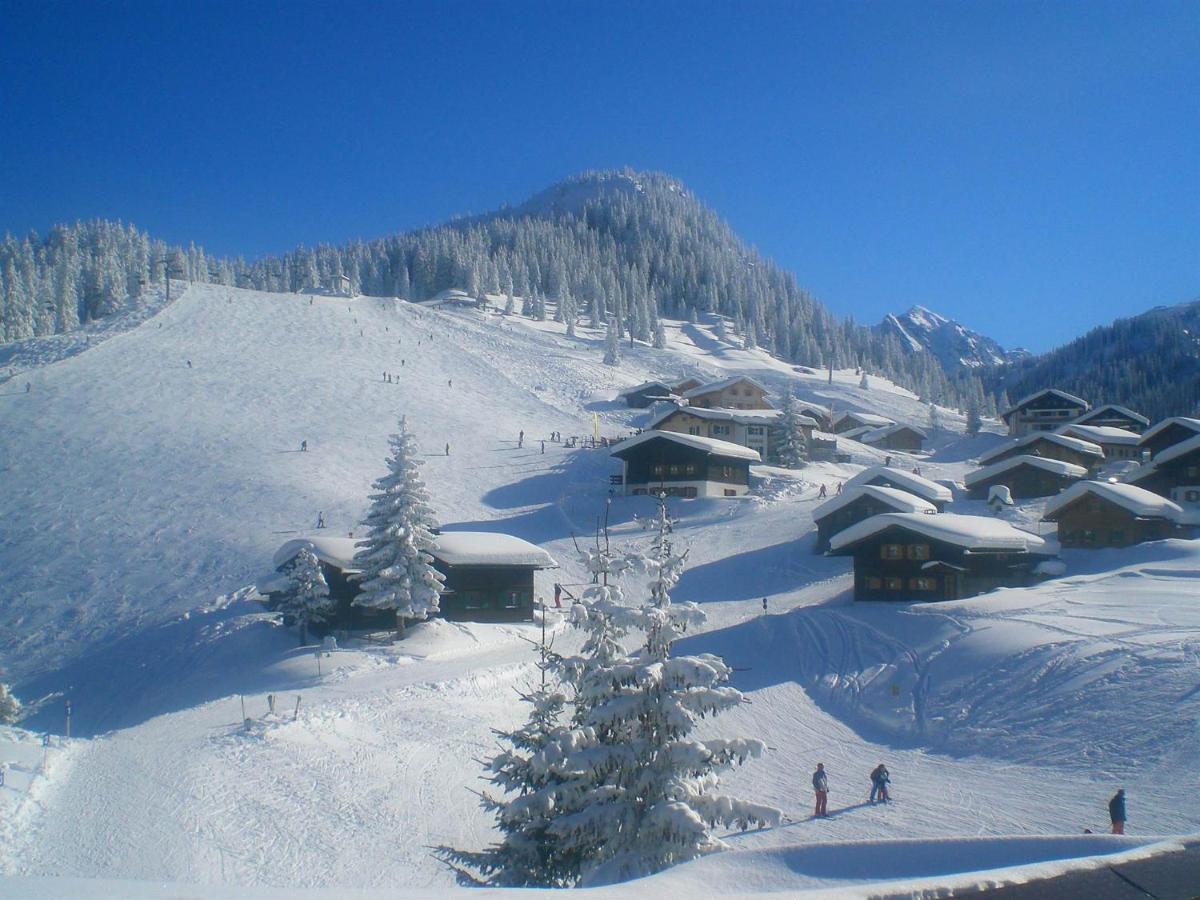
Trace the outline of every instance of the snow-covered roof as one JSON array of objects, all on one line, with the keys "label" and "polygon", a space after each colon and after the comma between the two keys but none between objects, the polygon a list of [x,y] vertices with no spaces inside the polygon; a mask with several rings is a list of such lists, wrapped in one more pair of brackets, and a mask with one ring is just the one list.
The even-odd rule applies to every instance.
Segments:
[{"label": "snow-covered roof", "polygon": [[882,427],[896,424],[895,420],[873,413],[850,411],[843,410],[836,415],[831,422],[835,426],[847,418],[852,418],[864,425],[868,425],[876,427]]},{"label": "snow-covered roof", "polygon": [[1086,476],[1088,470],[1081,466],[1058,460],[1023,454],[997,462],[968,474],[964,480],[964,485],[969,488],[1014,468],[1027,465],[1060,475],[1081,478]]},{"label": "snow-covered roof", "polygon": [[1000,414],[1002,418],[1006,418],[1021,408],[1045,395],[1054,394],[1070,404],[1082,406],[1086,410],[1090,408],[1090,404],[1085,400],[1062,390],[1054,388],[1045,388],[1025,397],[1009,408],[1005,410]]},{"label": "snow-covered roof", "polygon": [[1141,414],[1121,405],[1111,403],[1102,405],[1091,410],[1078,417],[1075,422],[1079,424],[1085,424],[1090,420],[1109,413],[1115,413],[1131,419],[1145,426],[1149,426],[1149,419]]},{"label": "snow-covered roof", "polygon": [[639,435],[622,441],[611,454],[618,457],[634,447],[657,438],[665,439],[712,454],[757,462],[762,461],[758,451],[733,443],[712,438],[666,431],[648,430]]},{"label": "snow-covered roof", "polygon": [[1154,457],[1150,465],[1155,467],[1191,453],[1200,448],[1200,435],[1175,444],[1162,451]]},{"label": "snow-covered roof", "polygon": [[979,456],[978,460],[980,464],[987,465],[988,461],[1014,449],[1027,446],[1042,440],[1046,440],[1077,452],[1084,454],[1103,458],[1104,452],[1101,446],[1090,441],[1053,432],[1034,432],[1012,442],[1005,443]]},{"label": "snow-covered roof", "polygon": [[928,435],[921,429],[911,425],[900,423],[879,428],[875,428],[858,438],[861,442],[870,444],[879,442],[894,434],[904,430],[912,431],[916,434],[923,440],[927,439]]},{"label": "snow-covered roof", "polygon": [[951,491],[944,486],[907,471],[882,465],[875,465],[854,476],[846,482],[846,487],[871,483],[877,478],[885,478],[902,489],[934,503],[949,502],[952,498]]},{"label": "snow-covered roof", "polygon": [[765,393],[769,392],[766,387],[751,377],[743,375],[735,375],[717,382],[702,384],[683,393],[683,398],[688,399],[723,390],[728,387],[741,382],[747,382]]},{"label": "snow-covered roof", "polygon": [[831,541],[831,548],[834,552],[858,543],[892,527],[900,527],[917,532],[929,538],[973,550],[1020,551],[1039,552],[1046,544],[1041,537],[1018,529],[1006,521],[997,518],[954,514],[886,513],[874,516],[848,528],[834,536]]},{"label": "snow-covered roof", "polygon": [[1057,433],[1073,436],[1099,444],[1135,446],[1140,442],[1142,436],[1129,430],[1108,426],[1085,425],[1070,423],[1056,429]]},{"label": "snow-covered roof", "polygon": [[664,382],[655,380],[646,382],[624,389],[617,394],[617,397],[622,397],[636,393],[651,388],[657,387],[664,389],[664,397],[671,395],[672,391],[671,387]]},{"label": "snow-covered roof", "polygon": [[884,503],[899,512],[906,512],[932,514],[937,512],[936,507],[924,499],[906,491],[889,487],[874,485],[857,485],[844,489],[842,493],[828,500],[814,509],[812,515],[814,521],[822,520],[832,514],[863,496],[870,496]]},{"label": "snow-covered roof", "polygon": [[1183,509],[1170,500],[1130,484],[1095,481],[1083,481],[1075,484],[1048,502],[1044,508],[1043,519],[1049,519],[1086,494],[1091,494],[1109,501],[1140,517],[1162,518],[1178,521]]},{"label": "snow-covered roof", "polygon": [[837,437],[853,440],[859,440],[867,434],[877,429],[877,426],[871,425],[862,425],[852,428],[838,434]]},{"label": "snow-covered roof", "polygon": [[1164,430],[1172,425],[1179,425],[1200,434],[1200,419],[1188,417],[1170,417],[1157,423],[1142,434],[1140,439],[1140,443],[1145,443]]},{"label": "snow-covered roof", "polygon": [[[654,419],[649,427],[654,428],[673,415],[680,412],[703,419],[719,421],[731,421],[739,424],[760,425],[770,425],[775,423],[782,414],[781,411],[772,409],[744,410],[735,410],[720,408],[689,407],[671,409]],[[812,419],[805,416],[798,416],[800,422],[815,428],[818,424]]]},{"label": "snow-covered roof", "polygon": [[545,550],[525,540],[508,534],[470,531],[440,532],[435,547],[430,551],[433,556],[449,565],[460,566],[511,566],[545,568],[555,568],[558,564]]}]

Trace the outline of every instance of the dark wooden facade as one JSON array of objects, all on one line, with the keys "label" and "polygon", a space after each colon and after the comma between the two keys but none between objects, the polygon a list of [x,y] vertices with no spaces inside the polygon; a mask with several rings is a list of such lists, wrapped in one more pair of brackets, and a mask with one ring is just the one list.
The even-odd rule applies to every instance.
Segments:
[{"label": "dark wooden facade", "polygon": [[657,382],[642,386],[628,393],[623,393],[621,396],[629,407],[636,408],[646,408],[659,401],[669,399],[672,393],[671,387],[661,382]]},{"label": "dark wooden facade", "polygon": [[1164,462],[1156,461],[1152,462],[1152,467],[1146,474],[1131,480],[1137,486],[1181,504],[1186,504],[1193,507],[1200,503],[1200,446]]},{"label": "dark wooden facade", "polygon": [[893,526],[835,555],[852,555],[854,562],[854,596],[856,601],[946,601],[975,596],[1002,587],[1024,586],[1035,583],[1034,568],[1049,557],[1024,551],[967,551],[964,547],[932,539],[908,529]]},{"label": "dark wooden facade", "polygon": [[1015,444],[996,454],[987,456],[985,460],[981,460],[981,464],[991,465],[1019,455],[1030,455],[1048,459],[1052,459],[1081,466],[1091,471],[1104,462],[1103,457],[1085,453],[1059,443],[1048,437],[1041,435],[1034,440],[1028,442]]},{"label": "dark wooden facade", "polygon": [[914,452],[922,450],[925,437],[922,433],[908,426],[902,426],[891,430],[888,434],[877,440],[868,441],[869,445],[880,449],[895,450]]},{"label": "dark wooden facade", "polygon": [[1056,495],[1062,490],[1078,480],[1078,476],[1053,472],[1028,464],[1019,464],[982,480],[971,484],[969,488],[969,498],[979,500],[987,500],[992,485],[1004,485],[1008,487],[1014,499],[1029,499]]},{"label": "dark wooden facade", "polygon": [[1045,390],[1027,398],[1017,405],[1001,414],[1008,427],[1011,435],[1018,436],[1037,431],[1050,431],[1072,421],[1088,411],[1088,403],[1063,392],[1054,390]]},{"label": "dark wooden facade", "polygon": [[1152,457],[1158,454],[1172,446],[1200,435],[1200,420],[1188,420],[1196,423],[1195,427],[1176,421],[1166,425],[1153,434],[1145,435],[1139,443],[1139,450],[1148,450]]},{"label": "dark wooden facade", "polygon": [[1124,507],[1091,493],[1086,493],[1053,514],[1047,514],[1043,519],[1057,522],[1058,539],[1061,546],[1069,548],[1089,548],[1124,547],[1143,542],[1183,536],[1175,522],[1162,517],[1141,517]]},{"label": "dark wooden facade", "polygon": [[[728,456],[677,442],[664,437],[654,437],[626,450],[619,447],[612,454],[625,462],[625,492],[636,496],[657,493],[660,489],[670,496],[690,497],[720,495],[733,496],[744,493],[749,484],[749,460]],[[702,489],[698,482],[709,482],[716,486],[717,491]]]},{"label": "dark wooden facade", "polygon": [[814,552],[822,553],[828,550],[830,542],[833,536],[851,526],[878,514],[898,511],[895,507],[890,505],[869,494],[863,494],[818,520],[814,520],[817,527],[817,538]]}]

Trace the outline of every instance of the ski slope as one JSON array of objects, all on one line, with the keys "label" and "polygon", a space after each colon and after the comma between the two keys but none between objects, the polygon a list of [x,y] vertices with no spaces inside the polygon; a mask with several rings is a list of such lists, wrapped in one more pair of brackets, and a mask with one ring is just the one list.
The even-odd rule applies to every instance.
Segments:
[{"label": "ski slope", "polygon": [[[620,435],[645,422],[646,414],[612,402],[618,389],[653,378],[749,373],[775,391],[793,385],[802,398],[925,425],[926,409],[911,393],[874,377],[865,392],[853,371],[816,375],[719,340],[708,325],[670,324],[668,349],[627,348],[620,367],[602,366],[602,334],[474,311],[435,310],[393,300],[273,295],[198,284],[170,304],[73,353],[25,352],[30,393],[0,389],[0,521],[11,523],[1,543],[0,674],[25,699],[70,696],[73,738],[64,739],[63,703],[53,698],[25,726],[58,734],[47,748],[27,730],[0,729],[0,758],[9,768],[0,796],[0,874],[31,879],[65,877],[198,884],[217,898],[229,887],[448,890],[454,879],[427,853],[430,845],[484,846],[494,835],[471,793],[498,729],[525,717],[514,693],[531,682],[533,625],[424,624],[399,646],[357,643],[319,660],[261,611],[248,590],[279,544],[311,530],[320,511],[335,535],[356,528],[397,419],[404,414],[428,453],[423,473],[444,526],[509,532],[545,546],[563,568],[539,577],[538,592],[549,596],[550,581],[580,582],[572,541],[593,535],[617,467],[604,450],[567,449],[548,435]],[[1195,603],[1200,542],[1169,541],[1121,552],[1066,554],[1068,576],[1040,586],[933,606],[851,604],[848,560],[812,554],[812,516],[820,482],[832,486],[885,455],[864,446],[851,464],[817,464],[795,473],[759,466],[750,498],[672,502],[690,563],[674,597],[703,604],[710,621],[680,649],[724,653],[752,702],[706,727],[764,738],[773,751],[729,778],[738,794],[783,808],[795,821],[778,829],[728,837],[732,851],[653,878],[666,891],[719,883],[750,889],[737,873],[753,866],[762,891],[852,886],[891,877],[917,878],[1129,850],[1157,836],[1197,832],[1199,815],[1179,779],[1197,768],[1200,709],[1200,605]],[[918,461],[926,477],[959,479],[998,436],[961,437],[961,416],[942,411],[949,428]],[[1119,785],[1130,794],[1130,838],[1063,838],[1105,829],[1104,802]],[[632,516],[650,511],[645,498],[615,498],[609,511],[615,541],[645,540]],[[808,774],[819,759],[830,769],[832,819],[808,821]],[[894,774],[895,805],[867,806],[868,770],[882,760]],[[1029,524],[1039,511],[1033,503],[1007,514]],[[922,852],[886,850],[900,840],[918,840]],[[578,638],[551,622],[556,647]],[[961,501],[952,511],[982,513],[985,505]]]}]

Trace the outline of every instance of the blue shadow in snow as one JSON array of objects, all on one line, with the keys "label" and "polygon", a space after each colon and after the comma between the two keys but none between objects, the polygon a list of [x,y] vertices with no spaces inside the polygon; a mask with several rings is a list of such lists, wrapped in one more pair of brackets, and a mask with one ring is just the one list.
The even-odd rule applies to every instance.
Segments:
[{"label": "blue shadow in snow", "polygon": [[792,590],[814,581],[832,577],[850,571],[849,559],[827,557],[811,552],[816,539],[814,531],[800,538],[732,556],[686,570],[672,594],[675,600],[700,602],[724,600],[743,600],[755,597],[761,597]]}]

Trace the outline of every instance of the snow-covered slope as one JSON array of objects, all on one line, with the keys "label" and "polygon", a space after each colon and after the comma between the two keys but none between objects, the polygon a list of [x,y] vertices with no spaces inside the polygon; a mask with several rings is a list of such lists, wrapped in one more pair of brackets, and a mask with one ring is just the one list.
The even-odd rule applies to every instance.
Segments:
[{"label": "snow-covered slope", "polygon": [[881,332],[897,336],[905,348],[915,353],[930,352],[948,373],[985,366],[994,366],[1028,356],[1028,352],[1020,349],[1006,351],[995,341],[922,306],[916,305],[903,314],[888,314],[878,327]]},{"label": "snow-covered slope", "polygon": [[[452,528],[505,531],[544,546],[564,567],[537,585],[549,597],[549,578],[578,586],[573,540],[593,534],[616,467],[605,450],[570,449],[542,437],[626,433],[648,415],[612,400],[621,388],[651,379],[748,373],[775,392],[793,386],[804,399],[924,425],[928,414],[914,395],[879,378],[806,372],[719,339],[710,324],[667,323],[668,349],[626,348],[620,368],[602,366],[603,335],[472,311],[434,311],[387,299],[334,300],[196,286],[158,314],[72,356],[48,354],[21,374],[31,391],[0,390],[5,429],[0,429],[0,673],[26,700],[52,695],[27,725],[62,735],[66,697],[73,699],[72,738],[41,743],[27,731],[0,729],[0,758],[9,768],[0,796],[0,874],[146,880],[211,885],[214,898],[233,886],[452,889],[453,879],[426,851],[440,842],[478,848],[494,837],[471,792],[498,728],[524,717],[515,692],[532,682],[531,625],[423,624],[396,647],[357,642],[319,659],[264,614],[246,590],[280,544],[310,530],[320,510],[336,535],[357,527],[398,417],[404,414],[428,451],[424,473],[442,522]],[[702,604],[710,619],[685,649],[725,653],[752,702],[709,727],[763,737],[773,751],[731,778],[737,794],[784,808],[796,821],[772,831],[730,836],[731,854],[656,877],[662,891],[685,895],[701,882],[774,890],[831,887],[1122,850],[1148,840],[1096,838],[1086,846],[1058,836],[1103,828],[1103,803],[1118,785],[1130,790],[1131,830],[1138,835],[1192,832],[1198,821],[1177,773],[1196,771],[1200,613],[1192,600],[1200,558],[1197,542],[1167,542],[1130,551],[1070,556],[1070,576],[1038,587],[933,606],[850,603],[849,561],[813,554],[812,514],[822,482],[831,488],[884,455],[862,446],[849,464],[817,463],[797,473],[757,466],[750,498],[672,502],[690,564],[674,596]],[[962,437],[962,416],[945,409],[929,455],[892,454],[895,464],[956,481],[999,436]],[[807,772],[821,759],[832,773],[831,820],[808,821]],[[645,540],[632,516],[650,510],[646,498],[615,498],[610,514],[616,542]],[[867,772],[882,759],[893,772],[896,804],[866,806]],[[731,880],[742,865],[765,873],[754,885]],[[556,647],[571,648],[575,635],[551,621]],[[1037,505],[1010,513],[1032,528]],[[959,501],[952,512],[985,513],[985,505]],[[1032,835],[1028,843],[959,840]]]}]

